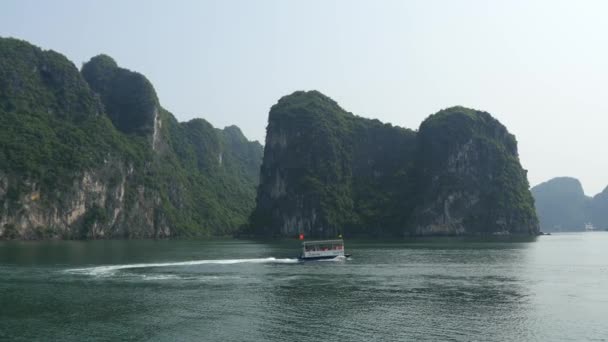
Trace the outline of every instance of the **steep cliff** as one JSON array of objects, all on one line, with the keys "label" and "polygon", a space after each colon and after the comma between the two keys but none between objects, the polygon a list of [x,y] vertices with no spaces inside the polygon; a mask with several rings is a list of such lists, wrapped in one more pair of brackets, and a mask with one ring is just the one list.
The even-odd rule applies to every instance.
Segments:
[{"label": "steep cliff", "polygon": [[256,207],[250,222],[250,232],[254,234],[291,236],[300,232],[313,237],[331,237],[340,233],[348,235],[391,235],[482,234],[535,234],[539,230],[525,172],[519,164],[516,141],[501,124],[488,114],[458,107],[440,112],[428,118],[422,125],[419,133],[353,115],[340,108],[336,102],[316,91],[295,93],[280,99],[270,112]]},{"label": "steep cliff", "polygon": [[252,234],[291,236],[301,232],[311,236],[334,236],[340,233],[357,233],[375,235],[383,232],[392,233],[395,226],[393,220],[398,210],[392,203],[404,186],[404,175],[411,160],[415,133],[409,130],[358,117],[343,110],[336,102],[316,91],[308,92],[298,92],[280,99],[270,112],[256,208],[251,220]]},{"label": "steep cliff", "polygon": [[82,73],[62,55],[52,51],[44,51],[23,41],[0,38],[0,238],[78,238],[204,236],[231,234],[244,224],[253,206],[262,152],[260,143],[247,141],[238,128],[232,126],[220,131],[201,119],[180,123],[167,111],[161,107],[152,85],[143,75],[121,68],[108,56],[97,56],[83,66]]},{"label": "steep cliff", "polygon": [[535,199],[535,203],[541,229],[546,232],[565,231],[583,231],[586,224],[592,222],[591,217],[592,199],[586,196],[579,180],[569,177],[557,177],[533,187],[531,191]]},{"label": "steep cliff", "polygon": [[124,133],[133,133],[143,135],[154,135],[155,123],[159,120],[158,116],[160,105],[155,91],[152,85],[143,75],[126,69],[120,68],[112,58],[106,55],[98,55],[82,66],[82,75],[93,91],[99,94],[105,107],[106,113],[116,128]]},{"label": "steep cliff", "polygon": [[520,165],[515,137],[508,132],[506,128],[495,119],[490,114],[461,107],[453,107],[432,115],[422,123],[417,137],[418,145],[414,181],[415,185],[416,206],[410,220],[412,233],[417,235],[438,234],[469,234],[474,233],[489,234],[538,234],[538,222],[535,212],[533,199],[530,193],[526,172]]}]

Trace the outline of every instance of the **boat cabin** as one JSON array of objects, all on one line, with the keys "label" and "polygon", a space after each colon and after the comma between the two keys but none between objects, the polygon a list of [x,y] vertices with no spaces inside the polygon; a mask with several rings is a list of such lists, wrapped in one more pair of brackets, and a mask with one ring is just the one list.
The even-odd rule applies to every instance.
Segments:
[{"label": "boat cabin", "polygon": [[328,259],[343,256],[345,256],[344,251],[344,241],[340,239],[340,240],[311,241],[306,241],[302,243],[302,250],[301,259]]}]

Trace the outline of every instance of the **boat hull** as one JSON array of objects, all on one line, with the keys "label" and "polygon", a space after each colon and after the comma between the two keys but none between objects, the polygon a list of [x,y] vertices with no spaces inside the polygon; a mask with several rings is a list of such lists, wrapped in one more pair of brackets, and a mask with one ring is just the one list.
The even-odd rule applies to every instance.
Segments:
[{"label": "boat hull", "polygon": [[325,260],[334,259],[336,258],[343,257],[347,258],[350,257],[350,254],[346,254],[342,255],[338,255],[322,256],[306,257],[300,256],[299,255],[298,260],[302,261],[306,261]]}]

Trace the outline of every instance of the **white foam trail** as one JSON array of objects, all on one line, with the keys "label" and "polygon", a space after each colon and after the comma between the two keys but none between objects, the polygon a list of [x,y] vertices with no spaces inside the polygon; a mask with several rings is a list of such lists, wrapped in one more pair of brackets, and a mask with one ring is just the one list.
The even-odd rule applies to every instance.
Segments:
[{"label": "white foam trail", "polygon": [[180,266],[186,266],[210,264],[228,265],[232,264],[251,263],[259,264],[266,263],[297,263],[298,260],[289,258],[279,259],[272,257],[267,258],[247,259],[229,259],[207,260],[198,260],[179,262],[155,263],[126,264],[120,265],[111,265],[69,269],[65,270],[66,273],[76,274],[97,275],[102,275],[114,273],[115,271],[128,269],[149,268]]},{"label": "white foam trail", "polygon": [[344,256],[336,256],[335,258],[329,259],[323,259],[317,260],[315,261],[324,262],[340,262],[350,259]]},{"label": "white foam trail", "polygon": [[192,276],[166,275],[144,275],[130,274],[137,279],[142,279],[146,281],[154,281],[175,280],[196,281],[203,282],[207,282],[227,280],[241,280],[246,278],[240,276],[220,275],[222,276],[214,275]]},{"label": "white foam trail", "polygon": [[183,278],[176,275],[144,275],[141,277],[145,280],[178,280]]}]

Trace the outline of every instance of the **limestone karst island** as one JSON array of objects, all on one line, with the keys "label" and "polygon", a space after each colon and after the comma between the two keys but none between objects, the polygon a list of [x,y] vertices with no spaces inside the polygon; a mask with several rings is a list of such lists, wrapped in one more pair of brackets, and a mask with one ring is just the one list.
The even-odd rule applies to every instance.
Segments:
[{"label": "limestone karst island", "polygon": [[0,156],[0,237],[7,239],[80,239],[257,236],[292,237],[301,233],[311,237],[394,237],[430,235],[538,234],[539,226],[526,174],[519,162],[516,137],[488,113],[458,106],[439,111],[425,119],[416,131],[348,113],[329,97],[317,91],[298,91],[283,97],[270,109],[265,145],[247,139],[236,125],[218,130],[202,118],[180,123],[160,103],[153,86],[144,75],[122,68],[108,55],[94,56],[79,69],[60,53],[44,50],[18,39],[4,38],[0,40],[1,89]]}]

